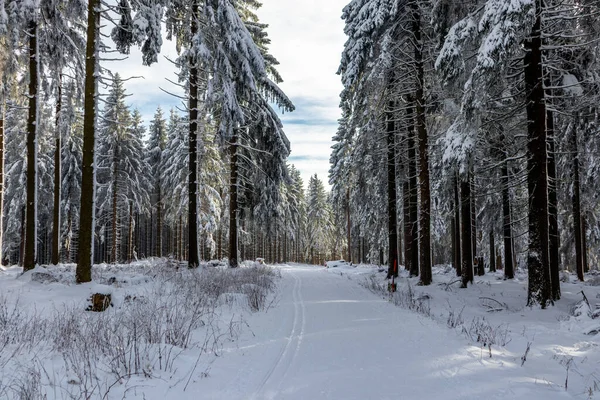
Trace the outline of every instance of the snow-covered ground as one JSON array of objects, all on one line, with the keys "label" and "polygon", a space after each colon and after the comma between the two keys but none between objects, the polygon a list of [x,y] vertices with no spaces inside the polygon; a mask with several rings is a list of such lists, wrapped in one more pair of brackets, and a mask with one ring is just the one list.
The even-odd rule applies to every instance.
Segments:
[{"label": "snow-covered ground", "polygon": [[[234,272],[212,268],[197,272],[158,266],[158,262],[143,262],[130,266],[98,266],[94,285],[71,285],[72,265],[51,270],[52,279],[32,278],[31,272],[22,276],[16,267],[0,273],[0,398],[10,398],[29,390],[35,398],[62,399],[76,398],[139,399],[468,399],[523,399],[600,398],[600,354],[598,335],[586,334],[600,327],[600,320],[588,316],[588,310],[580,306],[574,317],[572,308],[582,299],[582,289],[594,309],[600,297],[600,286],[591,285],[597,277],[590,275],[586,284],[577,283],[568,275],[562,285],[563,299],[547,310],[525,308],[526,281],[521,273],[514,281],[503,281],[501,273],[476,277],[474,286],[460,290],[453,271],[447,267],[436,267],[433,286],[416,287],[417,280],[402,276],[398,281],[398,291],[392,298],[386,291],[385,273],[375,266],[352,266],[330,263],[330,268],[292,264],[273,267],[275,272],[258,272],[249,266]],[[111,291],[114,305],[103,313],[85,312],[85,298],[95,291]],[[278,288],[268,296],[257,287],[267,288],[276,282]],[[85,341],[84,336],[99,333],[100,339]],[[60,342],[61,337],[86,345]],[[143,346],[133,340],[145,340]]]},{"label": "snow-covered ground", "polygon": [[[452,348],[451,354],[441,358],[445,363],[435,374],[454,377],[448,384],[431,381],[431,387],[438,394],[430,398],[446,397],[459,399],[482,398],[548,399],[575,398],[600,398],[600,334],[600,318],[592,319],[600,313],[594,309],[600,304],[600,275],[594,272],[586,276],[586,283],[580,283],[573,274],[562,273],[562,298],[553,307],[543,310],[526,307],[527,289],[526,271],[519,271],[515,279],[507,281],[503,279],[503,271],[475,277],[475,283],[462,290],[451,266],[434,267],[434,283],[427,287],[418,286],[418,278],[408,278],[407,271],[401,271],[397,292],[391,297],[387,292],[386,269],[366,265],[352,266],[340,264],[327,270],[361,284],[402,309],[409,309],[422,316],[423,320],[435,321],[438,338],[425,347],[443,355],[443,349]],[[398,345],[404,351],[421,353],[425,350],[411,345],[405,347],[401,332]],[[403,331],[423,331],[428,329],[413,323],[406,326]],[[588,302],[583,301],[583,292]]]}]

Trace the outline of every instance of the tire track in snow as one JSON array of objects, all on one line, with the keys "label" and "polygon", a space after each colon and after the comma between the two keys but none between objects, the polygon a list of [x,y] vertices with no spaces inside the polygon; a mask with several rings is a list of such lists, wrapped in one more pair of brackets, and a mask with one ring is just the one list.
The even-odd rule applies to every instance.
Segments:
[{"label": "tire track in snow", "polygon": [[[293,341],[296,336],[297,325],[301,324],[303,332],[304,327],[304,323],[298,320],[300,319],[304,320],[304,313],[303,308],[300,312],[299,300],[302,302],[302,309],[303,307],[303,303],[300,292],[301,281],[291,270],[290,273],[294,279],[294,285],[292,291],[292,298],[294,305],[294,316],[292,325],[292,329],[288,337],[285,345],[277,358],[259,385],[251,399],[256,399],[265,398],[264,390],[268,385],[273,375],[278,369],[286,357],[292,346]],[[290,362],[286,362],[284,372],[284,376],[289,366]],[[298,344],[292,358],[295,358],[298,351]],[[281,379],[277,387],[279,388],[281,381]]]},{"label": "tire track in snow", "polygon": [[294,352],[290,359],[285,363],[283,374],[278,384],[275,392],[271,398],[275,398],[280,391],[281,386],[287,375],[290,367],[294,362],[298,355],[304,338],[306,323],[306,309],[304,300],[302,294],[302,280],[297,275],[292,272],[292,274],[298,284],[294,286],[297,289],[296,294],[295,305],[299,305],[300,309],[300,332],[292,339],[296,339],[296,344]]}]

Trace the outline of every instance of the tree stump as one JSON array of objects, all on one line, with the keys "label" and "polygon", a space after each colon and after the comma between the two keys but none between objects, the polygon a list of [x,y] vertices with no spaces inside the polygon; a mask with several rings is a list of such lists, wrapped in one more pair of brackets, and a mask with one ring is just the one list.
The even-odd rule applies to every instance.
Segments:
[{"label": "tree stump", "polygon": [[101,312],[105,311],[109,306],[112,306],[111,298],[111,294],[94,293],[90,298],[91,304],[87,309],[87,311]]}]

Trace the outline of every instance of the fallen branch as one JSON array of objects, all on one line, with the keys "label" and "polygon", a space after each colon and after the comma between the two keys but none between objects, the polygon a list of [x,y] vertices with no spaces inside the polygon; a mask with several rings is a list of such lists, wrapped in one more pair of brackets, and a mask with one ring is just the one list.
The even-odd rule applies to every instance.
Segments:
[{"label": "fallen branch", "polygon": [[479,297],[480,300],[489,301],[493,302],[497,304],[497,306],[494,306],[489,304],[483,303],[484,306],[488,308],[487,312],[494,312],[499,311],[508,310],[508,305],[497,300],[489,297]]},{"label": "fallen branch", "polygon": [[521,366],[523,366],[527,359],[527,356],[530,350],[532,343],[533,342],[529,342],[528,341],[526,350],[524,354],[521,358]]}]

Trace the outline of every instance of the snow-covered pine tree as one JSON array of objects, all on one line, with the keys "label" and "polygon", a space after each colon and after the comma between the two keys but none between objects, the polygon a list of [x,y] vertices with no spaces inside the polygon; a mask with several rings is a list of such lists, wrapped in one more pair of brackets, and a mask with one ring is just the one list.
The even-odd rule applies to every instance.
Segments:
[{"label": "snow-covered pine tree", "polygon": [[[430,54],[432,49],[430,17],[431,3],[411,1],[405,2],[380,0],[374,1],[354,0],[344,10],[343,18],[346,22],[345,32],[348,36],[339,71],[345,88],[341,100],[350,111],[349,123],[351,133],[369,123],[380,132],[386,131],[387,135],[378,136],[386,142],[386,168],[388,239],[388,276],[392,275],[400,260],[398,249],[396,215],[398,175],[395,171],[400,146],[408,146],[407,175],[409,184],[403,186],[411,194],[403,198],[413,200],[404,203],[413,207],[411,211],[403,214],[416,220],[403,224],[411,229],[409,237],[416,239],[405,244],[405,250],[410,250],[410,257],[405,257],[407,266],[414,275],[420,272],[421,282],[426,285],[431,282],[431,219],[428,124],[426,110],[431,107],[428,103],[432,97],[426,90],[436,86],[429,81],[433,78],[424,74],[432,62]],[[420,253],[416,250],[417,240],[422,248]],[[411,170],[418,160],[418,169]],[[418,145],[419,159],[414,149]],[[400,137],[397,132],[407,132]],[[419,225],[419,234],[415,229]],[[419,182],[417,186],[417,170]],[[418,208],[417,197],[420,201]]]},{"label": "snow-covered pine tree", "polygon": [[[167,141],[167,128],[162,109],[158,107],[153,119],[150,124],[148,139],[146,143],[146,161],[150,167],[151,195],[151,203],[152,215],[156,215],[156,226],[152,228],[152,232],[156,232],[155,245],[150,253],[162,258],[163,245],[162,241],[163,223],[163,190],[161,177],[162,157]],[[154,225],[153,220],[150,224]]]},{"label": "snow-covered pine tree", "polygon": [[3,253],[4,245],[4,204],[5,182],[5,139],[7,112],[7,103],[15,86],[15,81],[16,73],[19,67],[19,61],[17,53],[15,50],[19,45],[19,38],[21,30],[18,17],[19,7],[18,1],[14,0],[5,0],[0,2],[0,45],[4,50],[0,55],[0,71],[2,71],[0,78],[0,262],[4,262],[5,258]]},{"label": "snow-covered pine tree", "polygon": [[113,84],[107,97],[100,127],[101,135],[98,148],[98,207],[103,216],[101,224],[105,224],[111,235],[110,247],[111,251],[110,261],[114,263],[119,262],[123,259],[122,255],[123,247],[121,242],[123,226],[129,219],[130,201],[134,206],[136,212],[145,212],[149,201],[148,190],[149,186],[148,175],[149,167],[144,158],[142,139],[144,133],[140,115],[137,111],[132,115],[125,103],[126,94],[121,77],[117,73],[113,79]]},{"label": "snow-covered pine tree", "polygon": [[[177,38],[178,48],[189,46],[182,54],[179,62],[187,80],[190,117],[190,181],[189,232],[190,247],[188,264],[191,268],[198,265],[198,250],[194,242],[198,236],[196,229],[197,214],[195,176],[197,140],[197,131],[206,125],[201,122],[209,109],[214,112],[218,120],[217,131],[221,142],[228,145],[230,156],[230,198],[229,257],[230,267],[238,266],[238,246],[237,233],[238,147],[245,145],[239,141],[243,133],[262,133],[257,139],[272,138],[269,142],[279,154],[289,154],[289,146],[280,122],[267,100],[272,101],[285,110],[293,110],[293,104],[269,77],[269,60],[265,60],[265,53],[255,41],[251,31],[255,31],[256,25],[248,26],[239,14],[259,5],[253,1],[209,0],[203,1],[197,0],[190,3],[179,1],[172,2],[167,9],[167,28],[169,35]],[[204,93],[198,93],[199,82],[206,89]],[[199,99],[201,94],[205,100],[200,111]]]},{"label": "snow-covered pine tree", "polygon": [[55,115],[54,183],[52,249],[52,264],[58,264],[60,257],[61,225],[61,183],[62,179],[61,168],[61,155],[63,139],[66,128],[63,116],[63,74],[66,67],[70,68],[69,74],[75,82],[80,82],[84,75],[84,67],[83,54],[85,47],[85,42],[83,28],[85,19],[86,5],[83,0],[54,0],[41,2],[40,50],[41,60],[42,75],[43,79],[50,79],[51,84],[47,86],[48,95],[52,94],[56,98]]},{"label": "snow-covered pine tree", "polygon": [[[161,164],[159,169],[161,172],[160,176],[164,193],[168,193],[169,201],[164,203],[164,215],[165,221],[173,226],[188,223],[186,218],[180,219],[180,216],[188,214],[188,195],[187,191],[189,167],[188,134],[189,125],[186,118],[181,117],[174,109],[171,109],[169,119],[167,125],[167,140],[165,148],[162,154]],[[180,241],[183,242],[184,238],[180,229]],[[149,233],[153,229],[148,229]]]},{"label": "snow-covered pine tree", "polygon": [[[79,247],[80,251],[76,273],[76,282],[82,283],[91,281],[91,270],[93,262],[93,251],[94,245],[93,236],[95,229],[95,149],[97,113],[98,79],[100,75],[99,60],[99,52],[102,47],[100,32],[101,17],[114,18],[104,10],[101,0],[88,0],[87,28],[86,37],[84,104],[84,127],[82,154],[82,192],[79,231]],[[136,44],[141,45],[145,64],[149,65],[156,61],[162,42],[160,35],[160,23],[163,12],[163,0],[145,0],[134,3],[135,17],[131,17],[132,9],[128,0],[120,0],[117,7],[112,8],[120,19],[113,30],[111,36],[118,50],[124,53],[128,52],[131,45]],[[134,25],[131,22],[137,19],[140,22]]]},{"label": "snow-covered pine tree", "polygon": [[328,231],[331,221],[331,212],[323,183],[315,173],[309,180],[306,196],[307,210],[307,214],[306,229],[308,253],[312,264],[322,264],[326,256],[329,242],[331,238]]},{"label": "snow-covered pine tree", "polygon": [[23,243],[24,218],[26,197],[23,188],[26,184],[26,159],[27,155],[25,143],[26,133],[26,123],[27,117],[24,111],[24,104],[14,103],[8,100],[6,109],[5,124],[5,163],[4,198],[5,210],[14,210],[6,215],[4,222],[4,230],[3,253],[9,262],[22,264],[24,253]]},{"label": "snow-covered pine tree", "polygon": [[[570,97],[572,88],[581,87],[585,74],[576,73],[580,66],[594,65],[594,57],[587,51],[590,37],[598,37],[598,23],[589,24],[589,16],[598,14],[598,5],[586,2],[524,1],[508,2],[490,0],[481,2],[450,29],[436,66],[447,82],[459,82],[464,88],[459,115],[447,135],[448,152],[464,158],[481,139],[480,132],[492,132],[490,126],[504,116],[500,131],[494,135],[496,144],[504,144],[507,160],[520,171],[526,171],[528,182],[527,216],[529,220],[528,267],[530,276],[528,302],[543,307],[560,297],[558,243],[558,213],[556,177],[561,174],[556,171],[556,144],[567,146],[569,142],[554,133],[564,131],[568,124],[563,117],[578,111]],[[508,147],[515,144],[527,148],[527,167],[517,160],[521,160],[520,154],[508,154]],[[523,125],[527,126],[527,142],[522,144],[508,133],[524,129]],[[503,190],[504,229],[512,211],[507,203],[509,195]],[[510,168],[502,166],[502,180],[509,182]],[[519,116],[510,122],[506,115]],[[507,104],[513,108],[507,113]],[[587,75],[590,83],[595,79]],[[548,154],[546,142],[551,150]]]},{"label": "snow-covered pine tree", "polygon": [[64,258],[68,263],[77,260],[78,248],[79,207],[81,196],[82,143],[83,125],[82,105],[79,99],[77,86],[72,81],[65,85],[64,105],[61,118],[65,128],[64,145],[62,157],[61,207],[62,235],[61,240]]}]

